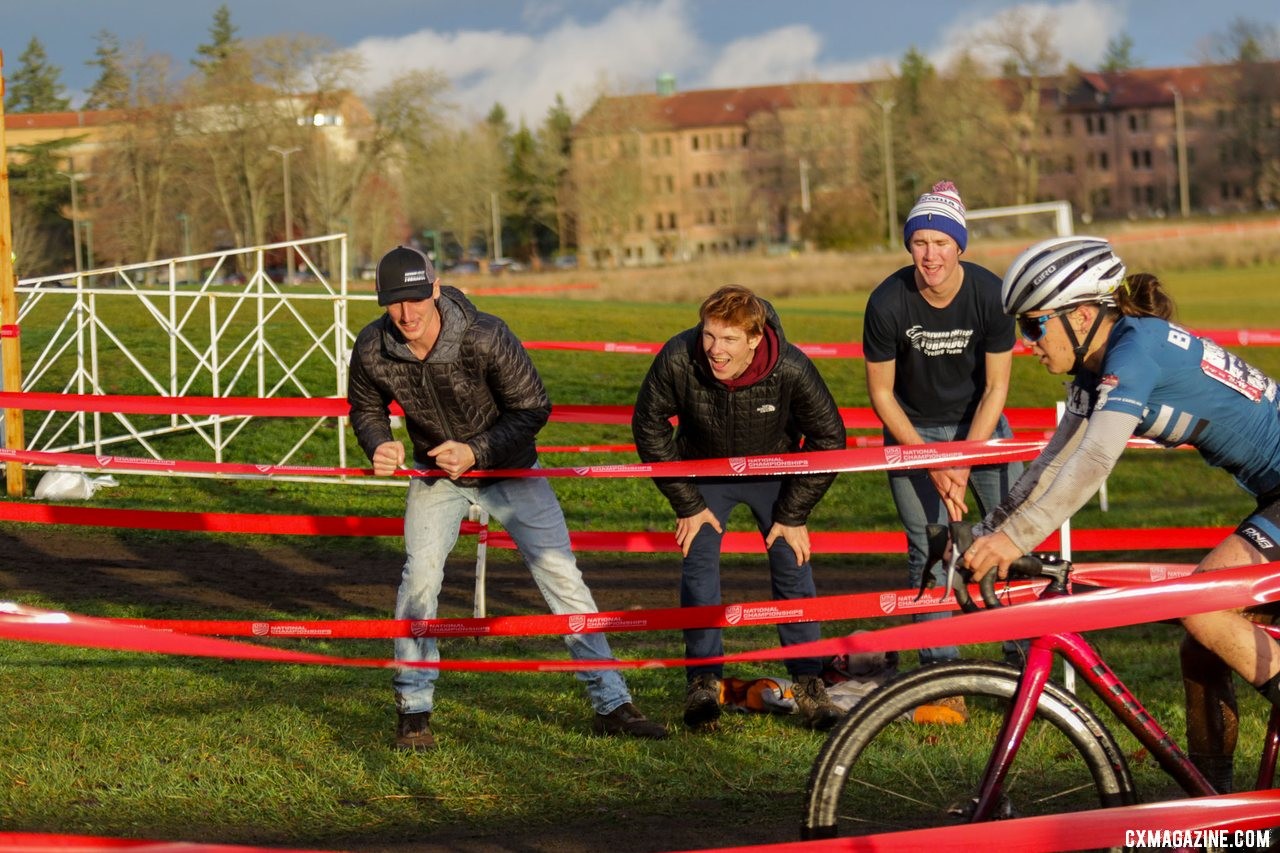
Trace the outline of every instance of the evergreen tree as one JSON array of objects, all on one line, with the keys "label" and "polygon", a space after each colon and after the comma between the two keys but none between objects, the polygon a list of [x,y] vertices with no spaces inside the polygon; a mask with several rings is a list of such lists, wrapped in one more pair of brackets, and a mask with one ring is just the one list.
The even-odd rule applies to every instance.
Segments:
[{"label": "evergreen tree", "polygon": [[98,43],[95,53],[95,59],[87,61],[87,65],[98,68],[99,72],[97,78],[90,88],[88,97],[84,105],[85,110],[124,109],[129,105],[130,85],[129,75],[124,71],[122,54],[118,38],[115,34],[104,29],[98,32],[95,38]]},{"label": "evergreen tree", "polygon": [[61,69],[49,62],[44,46],[37,38],[33,37],[19,59],[20,67],[7,81],[6,111],[16,113],[43,113],[67,111],[70,107],[70,101],[64,94],[64,87],[60,80]]},{"label": "evergreen tree", "polygon": [[1128,34],[1122,33],[1109,40],[1100,70],[1104,72],[1120,72],[1132,70],[1140,65],[1133,55],[1133,40]]},{"label": "evergreen tree", "polygon": [[936,69],[916,47],[912,46],[904,55],[900,63],[900,76],[896,92],[904,114],[917,115],[921,110],[922,90],[937,77]]},{"label": "evergreen tree", "polygon": [[192,59],[192,64],[209,76],[213,76],[234,53],[239,43],[236,34],[238,28],[233,25],[229,8],[224,2],[215,12],[212,25],[209,30],[210,43],[198,45],[196,50],[200,58]]}]

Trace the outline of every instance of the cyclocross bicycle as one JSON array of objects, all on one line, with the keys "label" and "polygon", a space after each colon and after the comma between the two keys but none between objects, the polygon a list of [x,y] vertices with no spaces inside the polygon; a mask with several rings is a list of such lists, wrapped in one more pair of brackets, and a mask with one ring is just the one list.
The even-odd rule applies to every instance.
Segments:
[{"label": "cyclocross bicycle", "polygon": [[[832,731],[814,762],[807,787],[801,837],[815,839],[996,820],[1132,804],[1138,799],[1125,755],[1100,718],[1066,689],[1049,680],[1054,654],[1060,655],[1188,796],[1203,796],[1217,793],[1184,753],[1080,634],[1059,632],[1032,640],[1023,670],[998,662],[965,660],[938,663],[910,671],[886,683],[860,702]],[[1070,562],[1026,556],[1013,564],[1011,576],[1048,579],[1040,598],[1069,594]],[[969,721],[955,725],[919,725],[909,722],[916,707],[962,696]],[[1272,788],[1280,735],[1280,711],[1273,710],[1268,724],[1256,789]],[[940,559],[949,539],[946,526],[931,529],[930,566]],[[959,577],[947,581],[966,613],[980,609]],[[994,591],[995,571],[984,576],[980,594],[987,607],[1000,606]],[[961,554],[971,539],[967,525],[956,523],[949,530]],[[1280,637],[1280,628],[1263,627],[1273,636]]]}]

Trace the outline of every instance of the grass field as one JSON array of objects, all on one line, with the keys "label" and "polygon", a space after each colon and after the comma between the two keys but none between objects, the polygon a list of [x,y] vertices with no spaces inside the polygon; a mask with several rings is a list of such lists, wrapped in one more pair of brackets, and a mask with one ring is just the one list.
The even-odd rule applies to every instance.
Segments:
[{"label": "grass field", "polygon": [[[523,834],[527,850],[665,850],[794,838],[805,777],[822,739],[783,717],[733,715],[713,738],[674,730],[672,740],[657,744],[590,739],[582,690],[568,677],[537,674],[447,674],[440,693],[441,750],[430,756],[405,756],[388,749],[393,716],[386,672],[148,657],[5,642],[0,645],[0,827],[5,829],[349,849],[485,849],[483,843]],[[1078,528],[1228,525],[1239,519],[1251,503],[1223,474],[1209,472],[1195,454],[1142,452],[1125,456],[1109,482],[1110,511],[1092,501],[1075,520]],[[120,487],[100,492],[93,505],[155,509],[174,507],[246,512],[399,515],[402,490],[281,482],[122,477]],[[528,340],[662,340],[692,324],[706,282],[697,280],[674,302],[476,296],[479,307],[502,315]],[[1272,327],[1280,313],[1279,265],[1180,271],[1167,276],[1185,323],[1193,327]],[[1176,736],[1182,736],[1181,687],[1176,675],[1177,628],[1156,624],[1102,633],[1096,638],[1111,664]],[[572,530],[671,530],[670,510],[648,480],[556,481]],[[558,403],[630,404],[650,359],[642,356],[537,351],[532,355]],[[98,615],[204,618],[329,618],[359,615],[323,606],[263,614],[247,606],[224,609],[179,600],[139,603],[72,594],[56,600],[0,569],[12,599]],[[849,341],[859,338],[865,286],[781,296],[764,283],[793,342]],[[816,530],[897,530],[897,518],[881,475],[843,475],[810,520]],[[860,578],[893,576],[900,557],[816,555],[818,589],[831,593],[882,588]],[[677,723],[684,682],[678,673],[643,669],[627,676],[640,704],[654,716]],[[679,567],[668,555],[583,554],[583,568],[593,586],[626,587],[618,564],[666,568],[674,597]],[[556,640],[452,641],[445,657],[559,658],[564,650]],[[1028,359],[1016,359],[1010,406],[1050,406],[1061,398],[1061,385]],[[388,597],[399,562],[399,540],[291,541],[289,548],[355,552],[385,560]],[[841,406],[867,405],[860,362],[829,360],[818,364]],[[549,424],[539,439],[547,445],[630,442],[628,428]],[[614,648],[623,657],[679,657],[679,638],[657,633],[618,636]],[[252,462],[290,440],[284,425],[262,422],[239,450]],[[305,641],[287,646],[346,656],[386,657],[384,642]],[[1256,759],[1261,702],[1247,695],[1240,768]],[[166,542],[178,572],[192,534],[119,533],[122,543]],[[1133,743],[1126,742],[1148,798],[1172,793]],[[727,634],[731,652],[776,643],[772,629],[741,629]],[[758,557],[726,559],[725,578],[764,574]],[[200,442],[174,437],[162,445],[168,458],[199,458]],[[1193,560],[1194,553],[1076,555],[1080,559]],[[74,528],[39,529],[5,524],[0,536],[76,536]],[[228,536],[245,554],[279,547],[278,539]],[[1255,348],[1246,357],[1280,376],[1280,350]],[[617,455],[547,455],[546,464],[621,461]],[[767,270],[744,264],[737,281],[768,282]],[[828,636],[871,626],[862,622],[828,625]],[[460,552],[457,587],[468,590],[466,554]],[[498,599],[489,604],[498,613],[527,610]],[[324,464],[320,444],[302,464]],[[512,554],[490,552],[493,561],[513,561]],[[995,649],[976,646],[965,654],[988,655]],[[763,675],[767,666],[737,672]]]}]

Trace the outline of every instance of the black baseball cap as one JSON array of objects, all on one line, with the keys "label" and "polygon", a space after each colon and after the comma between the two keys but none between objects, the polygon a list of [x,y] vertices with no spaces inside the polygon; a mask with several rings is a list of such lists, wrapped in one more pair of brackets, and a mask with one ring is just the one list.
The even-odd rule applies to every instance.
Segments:
[{"label": "black baseball cap", "polygon": [[414,248],[400,245],[386,253],[377,264],[375,279],[378,304],[384,306],[407,300],[431,299],[437,275],[433,265],[424,253]]}]

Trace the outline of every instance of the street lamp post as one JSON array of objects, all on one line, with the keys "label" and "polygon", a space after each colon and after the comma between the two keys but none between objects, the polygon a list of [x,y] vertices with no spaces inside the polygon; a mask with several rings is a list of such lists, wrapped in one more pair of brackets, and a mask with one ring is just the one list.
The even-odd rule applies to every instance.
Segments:
[{"label": "street lamp post", "polygon": [[85,264],[88,269],[92,270],[95,266],[93,236],[93,221],[87,218],[83,224],[84,228],[84,234]]},{"label": "street lamp post", "polygon": [[68,172],[59,172],[60,175],[69,179],[70,184],[71,215],[73,236],[74,264],[75,272],[79,273],[83,271],[79,218],[77,182],[87,176],[74,172],[74,159],[68,158]]},{"label": "street lamp post", "polygon": [[1183,100],[1179,89],[1172,84],[1168,84],[1168,88],[1172,92],[1174,100],[1175,126],[1175,133],[1179,186],[1180,210],[1182,218],[1188,217],[1190,212],[1187,157],[1185,133],[1185,120]]},{"label": "street lamp post", "polygon": [[[179,212],[176,217],[181,224],[183,237],[182,248],[184,257],[189,257],[191,253],[190,240],[189,216],[184,212]],[[185,269],[185,279],[189,282],[193,281],[191,263],[189,260],[184,263]]]},{"label": "street lamp post", "polygon": [[[282,156],[284,204],[284,210],[286,241],[293,239],[292,217],[291,190],[289,163],[289,155],[302,149],[298,147],[283,148],[271,145],[268,149]],[[292,247],[288,247],[286,257],[287,283],[292,283],[295,275],[296,263]]]},{"label": "street lamp post", "polygon": [[811,210],[811,205],[809,181],[808,177],[809,169],[809,164],[805,158],[800,158],[799,163],[800,186],[801,198],[801,209],[803,213],[808,214]]},{"label": "street lamp post", "polygon": [[887,216],[887,245],[891,250],[895,244],[896,219],[897,219],[894,165],[891,134],[890,129],[890,114],[896,103],[892,98],[876,102],[882,108],[882,151],[886,188]]},{"label": "street lamp post", "polygon": [[491,213],[493,244],[493,260],[498,261],[502,256],[501,231],[501,225],[498,194],[496,191],[491,191]]}]

